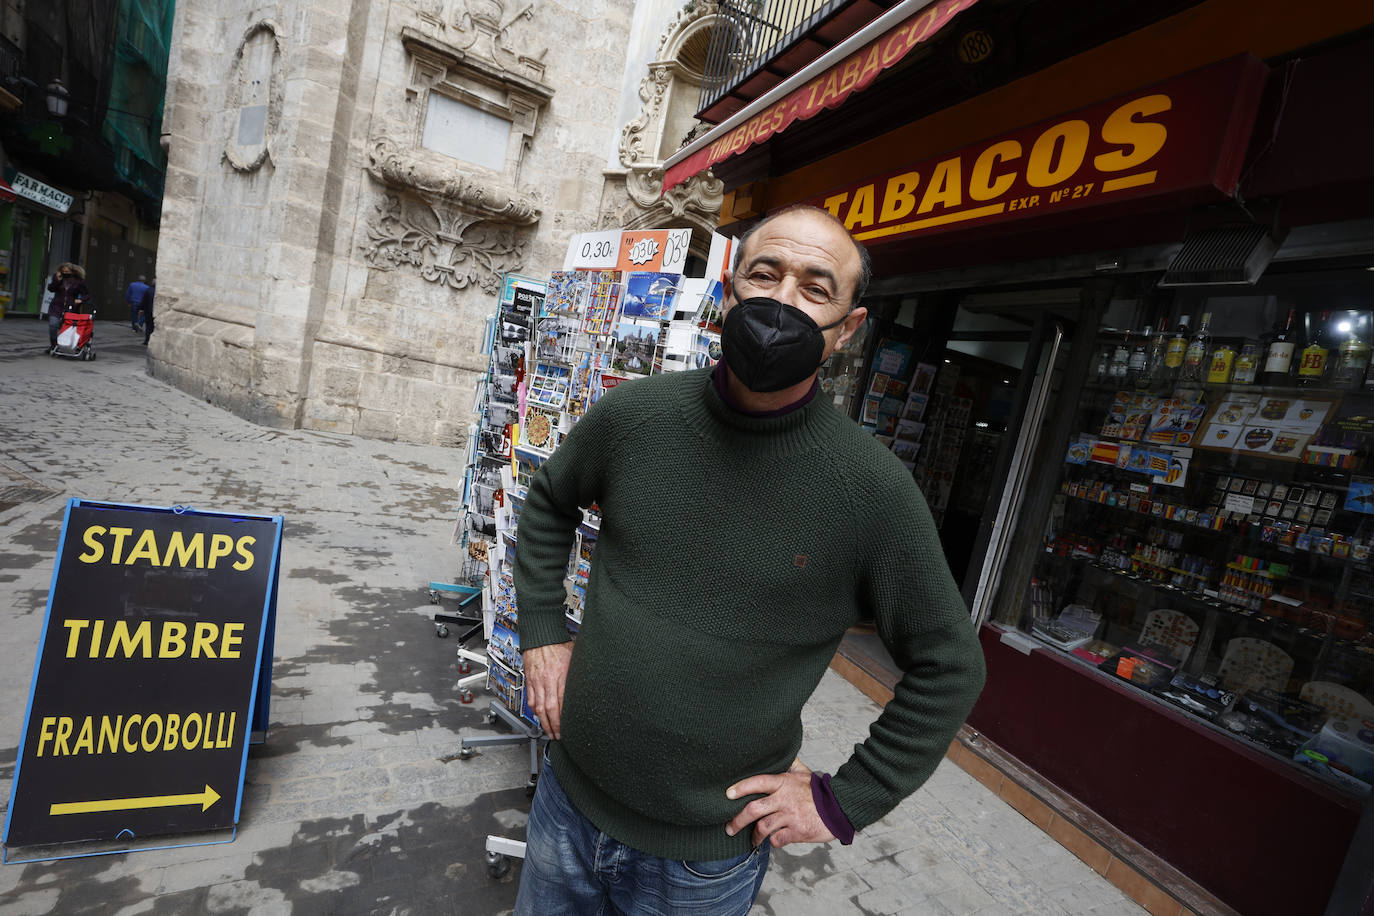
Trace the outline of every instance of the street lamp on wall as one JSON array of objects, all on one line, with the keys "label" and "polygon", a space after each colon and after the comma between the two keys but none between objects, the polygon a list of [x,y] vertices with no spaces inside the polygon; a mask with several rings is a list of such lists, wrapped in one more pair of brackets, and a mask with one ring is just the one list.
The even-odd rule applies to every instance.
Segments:
[{"label": "street lamp on wall", "polygon": [[55,79],[46,87],[45,98],[45,104],[50,115],[57,118],[66,117],[70,98],[70,93],[62,83],[60,79]]}]

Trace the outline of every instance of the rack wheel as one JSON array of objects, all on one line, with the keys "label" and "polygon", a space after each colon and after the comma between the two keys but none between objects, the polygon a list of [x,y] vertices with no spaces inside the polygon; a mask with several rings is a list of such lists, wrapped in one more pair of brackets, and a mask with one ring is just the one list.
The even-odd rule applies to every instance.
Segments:
[{"label": "rack wheel", "polygon": [[59,355],[58,354],[55,348],[49,351],[49,355],[54,358],[55,358]]},{"label": "rack wheel", "polygon": [[484,715],[484,722],[488,725],[492,725],[496,723],[498,717],[490,711]]},{"label": "rack wheel", "polygon": [[531,776],[527,782],[525,787],[527,797],[533,798],[537,790],[538,782],[538,776]]},{"label": "rack wheel", "polygon": [[471,663],[466,660],[460,660],[457,665],[457,670],[459,674],[464,675],[471,673],[472,669]]},{"label": "rack wheel", "polygon": [[457,755],[459,760],[468,760],[475,756],[477,752],[474,748],[468,747],[460,747]]},{"label": "rack wheel", "polygon": [[470,690],[462,690],[459,695],[460,702],[466,706],[474,702],[474,693]]},{"label": "rack wheel", "polygon": [[449,635],[449,628],[444,624],[441,623],[436,625],[435,629],[436,637],[441,638],[447,638]]},{"label": "rack wheel", "polygon": [[511,862],[509,857],[503,854],[488,852],[486,854],[486,862],[488,875],[495,880],[499,880],[505,877],[511,871]]},{"label": "rack wheel", "polygon": [[428,591],[429,603],[436,605],[440,603],[441,599],[440,591],[434,590]]}]

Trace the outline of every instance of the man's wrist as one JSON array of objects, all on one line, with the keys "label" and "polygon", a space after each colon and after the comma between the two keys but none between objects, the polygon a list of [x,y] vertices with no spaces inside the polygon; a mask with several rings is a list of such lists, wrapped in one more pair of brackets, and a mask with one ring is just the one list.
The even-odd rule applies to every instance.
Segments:
[{"label": "man's wrist", "polygon": [[849,845],[853,842],[855,830],[840,806],[830,785],[831,777],[829,773],[813,772],[811,776],[811,786],[814,804],[821,821],[842,845]]}]

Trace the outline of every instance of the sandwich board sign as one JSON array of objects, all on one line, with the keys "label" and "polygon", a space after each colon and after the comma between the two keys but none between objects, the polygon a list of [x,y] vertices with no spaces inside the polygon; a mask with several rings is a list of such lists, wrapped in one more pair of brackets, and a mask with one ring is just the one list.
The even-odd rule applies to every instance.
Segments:
[{"label": "sandwich board sign", "polygon": [[250,732],[266,732],[283,518],[71,500],[67,506],[31,687],[3,839],[6,850],[87,841],[118,841],[231,828],[238,822]]}]

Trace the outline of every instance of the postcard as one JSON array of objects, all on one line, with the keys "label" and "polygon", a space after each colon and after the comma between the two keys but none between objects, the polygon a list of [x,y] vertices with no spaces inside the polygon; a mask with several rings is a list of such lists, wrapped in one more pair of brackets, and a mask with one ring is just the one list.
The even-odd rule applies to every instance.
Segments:
[{"label": "postcard", "polygon": [[640,322],[632,318],[623,318],[616,327],[614,335],[614,353],[611,366],[614,371],[639,375],[650,374],[658,353],[663,329],[657,321]]},{"label": "postcard", "polygon": [[586,305],[581,314],[580,331],[590,335],[608,335],[612,333],[620,314],[622,288],[619,271],[611,270],[590,272],[591,283]]},{"label": "postcard", "polygon": [[545,296],[539,314],[543,316],[552,315],[581,315],[585,310],[590,293],[592,280],[591,273],[586,271],[555,271],[551,273]]},{"label": "postcard", "polygon": [[673,316],[680,280],[679,275],[653,272],[631,272],[626,274],[622,306],[622,316],[626,318],[641,318],[669,321]]},{"label": "postcard", "polygon": [[917,421],[902,419],[898,419],[896,423],[896,435],[898,439],[903,439],[911,441],[919,441],[925,430],[925,424]]},{"label": "postcard", "polygon": [[912,393],[929,394],[937,371],[934,365],[923,363],[917,363],[910,387]]},{"label": "postcard", "polygon": [[570,367],[551,363],[540,362],[536,364],[534,376],[530,382],[527,397],[529,403],[546,407],[560,411],[566,404],[570,389],[572,371]]}]

